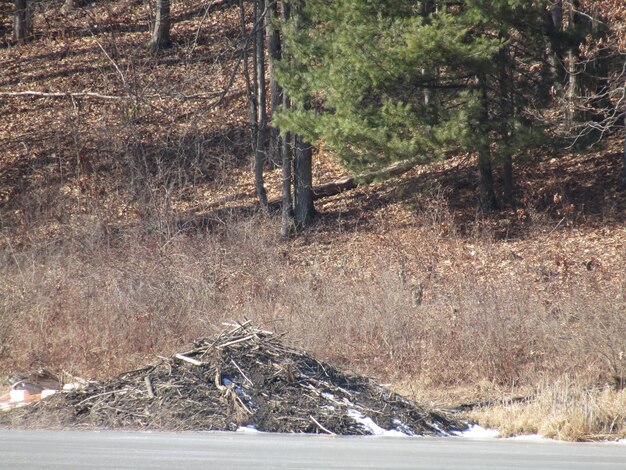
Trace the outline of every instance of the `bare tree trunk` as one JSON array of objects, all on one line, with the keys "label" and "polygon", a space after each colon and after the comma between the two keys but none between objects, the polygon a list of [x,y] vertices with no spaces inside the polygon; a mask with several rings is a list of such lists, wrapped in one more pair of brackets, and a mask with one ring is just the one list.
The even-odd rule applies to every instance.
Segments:
[{"label": "bare tree trunk", "polygon": [[[620,189],[624,191],[626,191],[626,113],[624,116],[624,144],[623,165],[621,179]],[[624,86],[624,92],[626,96],[626,82]]]},{"label": "bare tree trunk", "polygon": [[499,52],[499,63],[500,67],[499,74],[500,97],[499,95],[500,107],[500,136],[502,140],[503,148],[502,164],[503,166],[503,199],[505,204],[513,205],[513,170],[512,153],[510,147],[510,119],[512,115],[512,97],[509,89],[508,58],[508,51],[506,47],[502,47]]},{"label": "bare tree trunk", "polygon": [[[292,235],[295,231],[295,226],[293,205],[292,186],[293,180],[292,176],[293,150],[290,144],[291,136],[288,132],[282,138],[281,144],[282,162],[282,200],[281,223],[281,235],[287,237]],[[285,96],[283,99],[284,106],[288,107],[288,100]]]},{"label": "bare tree trunk", "polygon": [[[315,213],[313,200],[312,177],[312,146],[307,142],[305,142],[302,136],[295,136],[295,154],[293,167],[294,201],[294,214],[295,226],[297,230],[301,230],[308,226]],[[302,10],[303,0],[298,0],[292,4],[292,12],[296,25],[298,29],[303,20],[302,15]],[[308,108],[309,104],[305,98],[304,109]]]},{"label": "bare tree trunk", "polygon": [[[580,92],[580,85],[577,67],[578,59],[577,48],[574,44],[574,40],[570,40],[570,45],[567,50],[567,71],[568,83],[566,95],[566,127],[571,130],[580,119],[580,113],[577,107],[577,103]],[[568,27],[569,32],[573,34],[578,26],[580,21],[579,14],[575,11],[574,2],[569,2]]]},{"label": "bare tree trunk", "polygon": [[14,24],[13,33],[14,39],[19,44],[23,44],[27,41],[31,31],[31,21],[28,0],[15,0]]},{"label": "bare tree trunk", "polygon": [[255,185],[258,198],[262,207],[267,208],[267,196],[264,184],[264,165],[266,157],[268,131],[267,126],[266,94],[265,79],[266,75],[265,70],[265,29],[261,15],[263,15],[265,10],[265,0],[258,0],[257,15],[255,25],[256,31],[255,52],[257,69],[256,74],[257,82],[256,86],[257,96],[257,112],[256,121],[257,125],[255,153]]},{"label": "bare tree trunk", "polygon": [[75,9],[78,8],[80,1],[81,0],[65,0],[65,2],[63,8],[64,11],[70,11]]},{"label": "bare tree trunk", "polygon": [[[252,140],[254,143],[254,147],[256,144],[256,124],[257,126],[256,118],[257,114],[256,107],[256,79],[254,85],[252,84],[252,80],[250,76],[250,64],[248,52],[248,48],[244,48],[242,52],[243,58],[243,72],[246,90],[246,96],[248,101],[249,113],[249,121],[252,127]],[[240,26],[242,38],[245,38],[247,34],[246,29],[246,22],[244,4],[244,0],[239,0],[240,14]]]},{"label": "bare tree trunk", "polygon": [[301,230],[308,226],[315,213],[313,199],[312,176],[312,148],[310,144],[306,143],[302,137],[298,135],[296,142],[294,165],[294,216],[296,229]]},{"label": "bare tree trunk", "polygon": [[170,34],[170,26],[171,22],[170,9],[170,0],[157,0],[156,5],[156,16],[154,28],[151,40],[149,44],[149,49],[153,52],[157,52],[170,46],[171,45]]},{"label": "bare tree trunk", "polygon": [[[434,78],[432,81],[432,88],[429,86],[424,86],[423,93],[423,102],[434,122],[437,121],[435,101],[436,103],[436,78],[438,74],[437,68],[430,69],[422,68],[420,73],[423,77],[431,74]],[[432,0],[428,1],[421,1],[419,4],[420,14],[424,21],[429,21],[429,16],[438,9]]]},{"label": "bare tree trunk", "polygon": [[[489,146],[485,136],[481,136],[483,143],[480,145],[478,153],[479,185],[480,193],[480,204],[482,210],[489,211],[494,210],[498,208],[498,202],[495,194],[491,154]],[[489,118],[489,104],[487,90],[486,78],[484,75],[478,78],[478,82],[481,94],[481,110],[482,114],[480,122],[487,123]],[[482,128],[479,132],[485,132]]]},{"label": "bare tree trunk", "polygon": [[555,87],[561,90],[567,78],[567,72],[564,66],[563,56],[562,37],[561,33],[563,28],[563,11],[562,0],[559,0],[552,3],[549,11],[545,12],[543,29],[545,34],[545,61],[542,70],[542,86],[541,91],[543,99],[551,99],[551,90]]},{"label": "bare tree trunk", "polygon": [[[276,80],[274,71],[276,62],[281,59],[281,44],[280,31],[274,27],[273,22],[276,17],[278,2],[274,1],[270,6],[266,19],[266,32],[268,39],[269,67],[270,107],[270,111],[272,118],[277,111],[282,101],[282,90]],[[279,129],[271,125],[269,132],[268,160],[273,167],[278,167],[281,163],[281,149]]]},{"label": "bare tree trunk", "polygon": [[[292,189],[293,180],[292,175],[293,153],[293,148],[290,144],[291,138],[291,134],[287,133],[282,136],[281,148],[282,160],[282,208],[281,235],[286,237],[292,235],[295,231]],[[283,1],[281,7],[282,20],[287,21],[290,17],[290,4]],[[282,92],[282,104],[284,109],[289,109],[291,104],[286,92]],[[283,45],[281,52],[282,57],[286,59],[287,55]]]}]

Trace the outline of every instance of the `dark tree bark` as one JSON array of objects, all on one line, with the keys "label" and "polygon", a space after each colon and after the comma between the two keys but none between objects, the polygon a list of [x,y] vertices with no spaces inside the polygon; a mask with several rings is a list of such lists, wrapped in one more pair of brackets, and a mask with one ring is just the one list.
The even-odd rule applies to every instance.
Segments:
[{"label": "dark tree bark", "polygon": [[503,167],[503,200],[505,204],[513,205],[513,170],[512,153],[510,147],[510,126],[509,122],[512,115],[512,97],[509,88],[509,68],[508,51],[506,47],[502,47],[499,52],[498,60],[499,62],[499,89],[500,121],[500,127],[499,131],[503,149],[502,163]]},{"label": "dark tree bark", "polygon": [[[301,136],[295,136],[295,152],[293,168],[294,202],[294,216],[295,226],[297,230],[302,230],[308,226],[315,213],[313,200],[312,179],[312,146]],[[297,29],[302,22],[302,8],[303,0],[298,0],[292,4],[292,14],[296,24]],[[305,110],[310,105],[308,99],[305,99],[304,106]]]},{"label": "dark tree bark", "polygon": [[550,14],[555,30],[559,31],[562,30],[563,18],[563,11],[562,0],[558,0],[553,3],[550,9]]},{"label": "dark tree bark", "polygon": [[[492,164],[492,158],[488,142],[485,136],[481,136],[483,140],[479,148],[478,153],[479,186],[480,196],[480,206],[482,210],[489,211],[499,208],[494,188],[494,182]],[[478,83],[481,95],[481,122],[486,123],[489,118],[489,103],[488,99],[486,77],[483,75],[478,78]],[[485,132],[481,128],[478,132]]]},{"label": "dark tree bark", "polygon": [[[256,118],[257,114],[256,107],[256,79],[253,86],[250,74],[250,63],[248,49],[244,47],[242,52],[243,58],[243,72],[249,111],[249,120],[252,126],[252,140],[256,146],[256,130],[257,122]],[[246,20],[243,0],[239,0],[240,14],[240,25],[242,37],[246,37]],[[253,65],[257,62],[253,61]],[[255,71],[253,76],[256,76]]]},{"label": "dark tree bark", "polygon": [[265,79],[266,75],[265,68],[265,29],[262,16],[264,13],[266,4],[265,0],[258,0],[257,13],[255,24],[256,32],[255,30],[256,39],[255,43],[256,73],[257,85],[256,83],[257,101],[255,160],[255,186],[258,198],[262,207],[267,208],[267,196],[264,184],[264,166],[266,158],[268,132],[267,123],[266,94]]},{"label": "dark tree bark", "polygon": [[[624,114],[624,157],[622,161],[622,176],[619,187],[621,191],[626,191],[626,111]],[[626,96],[626,82],[624,85],[624,96]]]},{"label": "dark tree bark", "polygon": [[558,0],[551,5],[550,10],[545,12],[543,28],[545,36],[545,61],[542,70],[542,86],[540,90],[544,99],[551,99],[551,90],[555,87],[561,90],[567,79],[567,71],[563,60],[564,38],[562,33],[563,29],[563,11],[562,0]]},{"label": "dark tree bark", "polygon": [[[281,142],[282,190],[282,200],[281,235],[286,237],[294,234],[295,228],[292,189],[293,180],[292,175],[293,153],[293,146],[290,145],[291,137],[288,133],[282,136]],[[290,4],[283,1],[281,7],[282,20],[287,21],[290,17]],[[282,92],[282,104],[284,109],[289,109],[291,104],[286,92]],[[287,59],[284,46],[281,51],[283,58]]]},{"label": "dark tree bark", "polygon": [[14,22],[13,31],[14,40],[19,44],[23,44],[27,41],[31,31],[31,20],[29,12],[29,7],[28,0],[15,0]]},{"label": "dark tree bark", "polygon": [[315,213],[313,199],[312,176],[312,147],[299,135],[296,139],[296,144],[294,164],[294,218],[296,229],[301,230],[308,226]]},{"label": "dark tree bark", "polygon": [[156,18],[153,33],[149,45],[149,49],[154,53],[160,50],[167,48],[171,45],[170,32],[171,21],[170,8],[170,0],[157,0],[156,5]]},{"label": "dark tree bark", "polygon": [[[293,205],[292,186],[293,180],[292,175],[293,153],[293,148],[290,144],[291,138],[291,134],[287,133],[281,138],[282,170],[282,188],[281,235],[285,237],[293,235],[295,231],[295,226]],[[288,100],[285,96],[283,99],[284,106],[288,107]]]},{"label": "dark tree bark", "polygon": [[567,50],[568,65],[567,69],[568,79],[568,84],[566,96],[566,123],[567,127],[573,130],[576,125],[587,118],[579,103],[580,99],[584,97],[588,92],[589,83],[583,83],[582,76],[584,65],[579,66],[580,57],[578,52],[580,43],[585,35],[591,33],[593,26],[593,21],[579,12],[579,0],[573,0],[569,2],[568,22],[569,44]]},{"label": "dark tree bark", "polygon": [[[280,31],[274,27],[273,23],[277,13],[278,2],[276,1],[269,6],[269,10],[266,16],[266,33],[267,37],[269,62],[268,66],[269,72],[270,106],[270,113],[272,118],[282,102],[282,90],[276,80],[274,70],[274,64],[281,59],[281,42]],[[282,160],[281,153],[281,147],[279,129],[272,125],[269,130],[268,157],[268,162],[275,168],[281,165]]]}]

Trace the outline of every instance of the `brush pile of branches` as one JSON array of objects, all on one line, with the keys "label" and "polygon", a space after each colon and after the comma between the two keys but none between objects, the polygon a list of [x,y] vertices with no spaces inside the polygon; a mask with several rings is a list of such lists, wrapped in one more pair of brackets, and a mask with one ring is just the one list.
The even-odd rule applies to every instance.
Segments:
[{"label": "brush pile of branches", "polygon": [[378,385],[370,378],[347,374],[304,353],[285,346],[277,335],[246,322],[226,325],[226,329],[214,339],[198,339],[188,350],[137,370],[124,373],[110,381],[89,383],[85,388],[55,395],[38,403],[0,415],[0,425],[28,427],[116,428],[172,430],[234,430],[246,426],[269,432],[315,433],[363,435],[393,432],[411,435],[441,435],[458,429],[463,426],[435,413],[426,411],[414,403]]}]

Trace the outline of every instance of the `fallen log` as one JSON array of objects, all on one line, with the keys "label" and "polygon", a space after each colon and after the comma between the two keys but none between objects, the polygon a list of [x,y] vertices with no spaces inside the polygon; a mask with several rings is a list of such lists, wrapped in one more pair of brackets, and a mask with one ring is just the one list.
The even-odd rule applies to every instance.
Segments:
[{"label": "fallen log", "polygon": [[405,161],[401,161],[380,170],[363,173],[359,175],[348,177],[314,187],[313,191],[315,200],[336,195],[348,190],[354,189],[359,186],[365,184],[370,184],[379,179],[388,178],[394,176],[399,176],[409,171],[415,166],[415,162]]}]

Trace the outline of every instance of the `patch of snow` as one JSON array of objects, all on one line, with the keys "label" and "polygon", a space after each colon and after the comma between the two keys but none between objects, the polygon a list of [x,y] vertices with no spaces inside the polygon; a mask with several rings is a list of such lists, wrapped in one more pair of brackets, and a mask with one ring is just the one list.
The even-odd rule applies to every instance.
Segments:
[{"label": "patch of snow", "polygon": [[242,426],[237,428],[236,432],[240,433],[244,433],[253,434],[261,433],[261,431],[258,431],[254,426],[250,425],[246,426]]},{"label": "patch of snow", "polygon": [[55,394],[57,391],[58,390],[47,389],[43,389],[41,393],[41,399],[43,399]]},{"label": "patch of snow", "polygon": [[437,431],[442,436],[449,436],[449,434],[440,427],[438,423],[434,422],[429,422],[428,424]]},{"label": "patch of snow", "polygon": [[63,385],[63,390],[66,391],[78,390],[84,388],[84,384],[83,384],[79,382],[71,382]]},{"label": "patch of snow", "polygon": [[414,434],[410,428],[404,423],[395,417],[392,421],[397,431],[409,436],[413,436]]},{"label": "patch of snow", "polygon": [[350,417],[360,424],[372,433],[372,435],[381,436],[407,436],[407,434],[403,432],[394,429],[392,430],[386,430],[377,425],[370,417],[365,416],[355,409],[349,409],[347,413]]},{"label": "patch of snow", "polygon": [[335,401],[335,398],[333,394],[326,392],[322,392],[321,395],[324,398],[328,400]]},{"label": "patch of snow", "polygon": [[453,432],[454,435],[462,437],[476,439],[495,438],[500,436],[499,430],[491,429],[487,429],[475,424],[471,424],[467,430],[458,432]]}]

